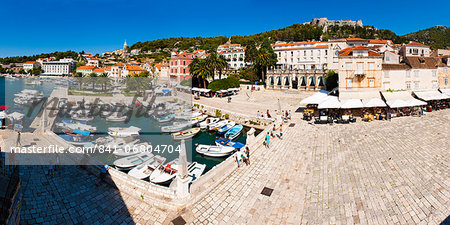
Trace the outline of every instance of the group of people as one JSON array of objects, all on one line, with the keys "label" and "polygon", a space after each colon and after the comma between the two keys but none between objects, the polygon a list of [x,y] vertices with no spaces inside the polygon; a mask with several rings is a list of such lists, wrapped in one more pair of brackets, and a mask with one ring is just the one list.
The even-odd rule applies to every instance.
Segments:
[{"label": "group of people", "polygon": [[248,146],[246,146],[242,153],[241,150],[238,150],[235,155],[235,160],[237,163],[239,169],[240,165],[244,163],[248,166],[250,165],[250,151]]},{"label": "group of people", "polygon": [[261,113],[258,109],[257,114],[257,118],[264,118],[264,117],[268,118],[272,118],[271,114],[270,113],[269,109],[267,109],[266,113],[262,112]]},{"label": "group of people", "polygon": [[291,120],[291,115],[292,117],[291,110],[286,110],[285,112],[283,109],[281,114],[284,121],[285,120]]}]

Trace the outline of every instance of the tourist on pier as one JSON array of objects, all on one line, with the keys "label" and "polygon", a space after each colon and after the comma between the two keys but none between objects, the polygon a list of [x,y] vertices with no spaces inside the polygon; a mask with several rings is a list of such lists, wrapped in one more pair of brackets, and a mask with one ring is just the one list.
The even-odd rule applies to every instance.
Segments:
[{"label": "tourist on pier", "polygon": [[266,147],[269,148],[270,148],[270,137],[269,132],[267,132],[266,139],[265,144],[266,142]]},{"label": "tourist on pier", "polygon": [[241,154],[242,162],[246,162],[245,163],[248,167],[248,162],[245,154],[241,153],[239,154]]},{"label": "tourist on pier", "polygon": [[58,153],[56,153],[55,166],[55,171],[58,171],[60,176],[61,173],[60,166],[60,158]]},{"label": "tourist on pier", "polygon": [[267,118],[271,118],[271,116],[269,110],[267,110]]},{"label": "tourist on pier", "polygon": [[274,124],[271,135],[273,138],[275,135],[276,129],[275,124]]},{"label": "tourist on pier", "polygon": [[19,131],[18,134],[16,143],[16,147],[22,147],[21,140],[21,134]]},{"label": "tourist on pier", "polygon": [[250,151],[248,146],[246,146],[245,152],[247,160],[247,165],[250,165]]},{"label": "tourist on pier", "polygon": [[291,119],[292,113],[291,115],[291,110],[289,110],[288,119],[291,120]]},{"label": "tourist on pier", "polygon": [[102,166],[102,168],[100,172],[99,177],[96,183],[96,186],[99,186],[101,181],[103,181],[105,179],[108,169],[109,171],[109,166],[105,164],[106,165]]},{"label": "tourist on pier", "polygon": [[237,163],[239,169],[240,166],[240,157],[241,159],[240,155],[240,151],[237,151],[235,155],[235,160]]},{"label": "tourist on pier", "polygon": [[260,118],[261,116],[260,112],[259,111],[258,109],[257,114],[257,118]]}]

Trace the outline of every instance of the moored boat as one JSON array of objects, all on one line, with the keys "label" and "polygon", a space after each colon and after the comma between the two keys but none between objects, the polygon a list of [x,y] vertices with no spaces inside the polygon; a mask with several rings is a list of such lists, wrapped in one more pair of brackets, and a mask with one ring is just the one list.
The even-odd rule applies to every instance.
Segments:
[{"label": "moored boat", "polygon": [[161,156],[157,155],[155,157],[148,161],[132,169],[128,172],[129,175],[134,177],[138,179],[144,179],[148,178],[151,174],[159,165],[163,164],[166,160],[167,159]]},{"label": "moored boat", "polygon": [[188,175],[190,176],[191,182],[197,179],[202,175],[206,168],[206,166],[205,164],[201,164],[196,162],[192,162],[188,167]]},{"label": "moored boat", "polygon": [[215,123],[219,122],[220,119],[218,118],[212,117],[208,117],[210,118],[206,118],[206,120],[200,123],[200,128],[203,129],[208,129],[208,126],[211,125],[215,124]]},{"label": "moored boat", "polygon": [[221,120],[223,121],[220,121],[216,123],[212,124],[208,126],[209,131],[215,131],[219,129],[228,124],[229,121],[225,120]]},{"label": "moored boat", "polygon": [[155,156],[151,153],[147,152],[143,152],[136,155],[129,156],[127,157],[121,158],[117,160],[113,163],[117,168],[126,170],[132,168],[132,167],[140,165],[152,159]]},{"label": "moored boat", "polygon": [[231,129],[225,133],[224,137],[227,139],[232,140],[236,138],[241,132],[243,128],[243,126],[239,124],[234,126]]},{"label": "moored boat", "polygon": [[174,133],[172,133],[172,135],[173,139],[177,140],[181,140],[190,138],[194,137],[198,132],[199,134],[200,128],[191,128],[186,130]]},{"label": "moored boat", "polygon": [[196,146],[196,152],[198,152],[200,154],[212,157],[223,157],[231,154],[235,149],[235,148],[227,146],[217,145],[204,145],[200,144]]},{"label": "moored boat", "polygon": [[141,128],[133,126],[131,126],[127,128],[118,127],[114,127],[108,128],[108,134],[113,137],[127,137],[138,136],[141,129]]},{"label": "moored boat", "polygon": [[172,161],[165,165],[160,165],[151,173],[150,177],[150,181],[154,183],[166,183],[170,181],[175,178],[177,171],[178,173],[178,159],[176,159]]},{"label": "moored boat", "polygon": [[224,134],[228,131],[235,126],[236,123],[232,121],[228,121],[228,123],[224,126],[220,128],[217,131],[219,135]]},{"label": "moored boat", "polygon": [[217,137],[215,141],[216,145],[221,146],[225,146],[232,147],[236,149],[240,149],[244,147],[245,145],[245,144],[231,140],[225,138],[219,137]]}]

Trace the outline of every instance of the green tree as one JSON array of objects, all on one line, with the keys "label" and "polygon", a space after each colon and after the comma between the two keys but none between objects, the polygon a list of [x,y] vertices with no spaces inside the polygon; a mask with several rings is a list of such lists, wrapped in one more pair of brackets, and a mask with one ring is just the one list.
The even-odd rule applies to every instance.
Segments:
[{"label": "green tree", "polygon": [[191,64],[194,63],[196,64],[189,68],[193,70],[190,70],[190,71],[193,76],[198,78],[199,79],[203,80],[203,87],[206,88],[206,80],[211,77],[212,73],[207,61],[205,60],[198,60],[194,62],[191,62]]},{"label": "green tree", "polygon": [[89,74],[89,83],[93,84],[92,85],[92,90],[95,90],[95,84],[99,82],[98,81],[97,74],[93,72]]},{"label": "green tree", "polygon": [[76,70],[74,70],[72,74],[73,78],[74,76],[77,81],[79,85],[79,89],[82,90],[82,85],[84,80],[83,75],[81,72],[76,72]]},{"label": "green tree", "polygon": [[34,75],[39,75],[41,72],[42,71],[41,66],[37,66],[39,67],[33,67],[32,71],[30,72]]},{"label": "green tree", "polygon": [[334,88],[338,87],[338,80],[339,74],[332,70],[328,70],[327,74],[325,78],[326,89],[329,91],[333,90]]},{"label": "green tree", "polygon": [[274,66],[277,62],[277,56],[274,52],[271,45],[270,46],[270,41],[266,38],[261,45],[261,46],[255,59],[254,66],[258,68],[258,70],[261,74],[261,79],[262,77],[263,82],[265,82],[267,70],[270,66]]}]

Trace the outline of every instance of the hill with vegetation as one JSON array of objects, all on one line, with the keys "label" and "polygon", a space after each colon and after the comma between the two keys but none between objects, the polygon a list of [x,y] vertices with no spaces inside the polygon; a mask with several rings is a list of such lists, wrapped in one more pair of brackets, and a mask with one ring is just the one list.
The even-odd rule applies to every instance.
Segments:
[{"label": "hill with vegetation", "polygon": [[437,26],[422,30],[412,33],[401,36],[407,40],[411,40],[428,45],[432,48],[435,49],[440,49],[448,47],[450,47],[450,28],[445,26]]},{"label": "hill with vegetation", "polygon": [[45,53],[36,55],[28,56],[18,56],[10,57],[0,58],[0,62],[1,64],[20,63],[24,63],[28,61],[36,61],[37,59],[42,58],[55,57],[56,59],[57,60],[65,58],[70,58],[77,59],[78,57],[78,53],[73,51],[60,52],[56,51],[58,52],[49,53]]}]

